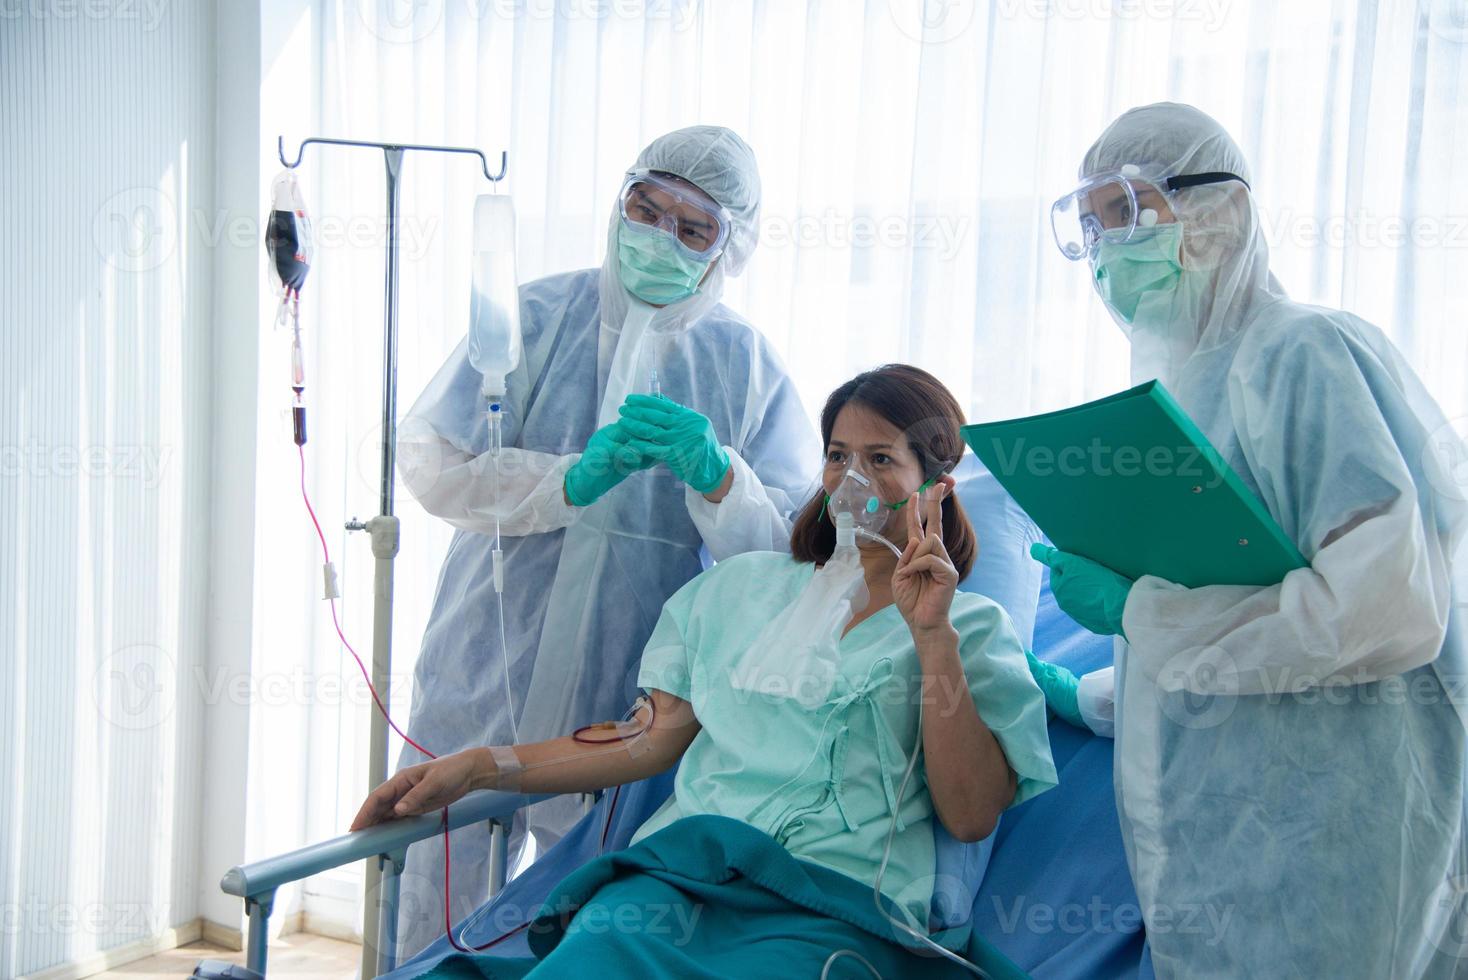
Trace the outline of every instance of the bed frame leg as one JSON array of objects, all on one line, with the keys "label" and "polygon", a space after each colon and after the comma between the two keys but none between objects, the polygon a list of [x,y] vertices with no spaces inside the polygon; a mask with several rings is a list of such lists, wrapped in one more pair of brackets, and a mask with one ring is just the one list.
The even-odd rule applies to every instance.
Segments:
[{"label": "bed frame leg", "polygon": [[245,899],[248,918],[248,934],[246,946],[247,968],[265,977],[269,934],[269,917],[272,911],[274,891],[263,895]]},{"label": "bed frame leg", "polygon": [[505,885],[507,878],[508,846],[508,830],[507,825],[498,820],[493,819],[488,822],[490,834],[489,867],[489,898],[495,897]]},{"label": "bed frame leg", "polygon": [[396,965],[396,953],[398,914],[402,871],[406,860],[406,849],[393,853],[379,855],[377,859],[380,870],[380,884],[378,892],[378,920],[376,960],[376,975],[381,975],[392,971]]}]

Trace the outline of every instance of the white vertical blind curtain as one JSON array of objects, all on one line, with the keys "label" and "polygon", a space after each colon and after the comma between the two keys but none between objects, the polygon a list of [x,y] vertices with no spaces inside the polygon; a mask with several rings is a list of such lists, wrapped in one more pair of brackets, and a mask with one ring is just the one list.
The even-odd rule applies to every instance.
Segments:
[{"label": "white vertical blind curtain", "polygon": [[[764,181],[763,240],[749,268],[724,297],[778,345],[813,414],[831,388],[861,369],[896,359],[925,366],[951,385],[976,421],[1060,407],[1126,386],[1125,343],[1093,294],[1085,265],[1064,261],[1050,238],[1048,204],[1074,184],[1082,152],[1110,120],[1130,106],[1166,99],[1193,103],[1221,120],[1247,152],[1280,278],[1295,298],[1355,310],[1395,338],[1453,418],[1468,414],[1468,331],[1464,331],[1468,253],[1468,15],[1460,0],[1135,0],[670,0],[662,1],[322,0],[322,129],[327,135],[461,144],[511,152],[507,182],[519,210],[521,280],[599,263],[619,179],[641,146],[668,129],[695,123],[724,124],[742,133],[757,152]],[[331,446],[318,479],[337,512],[370,509],[381,306],[381,249],[351,243],[322,251],[315,276],[322,384],[314,437]],[[404,411],[466,329],[472,196],[489,188],[465,161],[409,156],[406,164],[401,387]],[[404,552],[398,580],[396,672],[409,675],[449,531],[404,498]],[[309,179],[325,212],[368,220],[382,215],[379,158],[318,157]],[[370,628],[370,569],[362,546],[348,563],[352,631],[365,644]],[[361,796],[356,759],[342,772],[338,820]]]},{"label": "white vertical blind curtain", "polygon": [[197,916],[199,828],[208,517],[210,246],[225,230],[213,204],[214,15],[211,4],[15,5],[0,10],[0,139],[5,161],[0,193],[0,495],[0,941],[0,977],[31,974],[145,940]]}]

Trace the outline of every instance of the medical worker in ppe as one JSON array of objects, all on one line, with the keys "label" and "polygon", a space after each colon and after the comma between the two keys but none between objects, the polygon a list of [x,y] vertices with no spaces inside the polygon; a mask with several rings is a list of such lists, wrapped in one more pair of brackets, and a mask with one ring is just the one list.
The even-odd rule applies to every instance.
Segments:
[{"label": "medical worker in ppe", "polygon": [[1310,562],[1271,587],[1213,586],[1189,589],[1150,575],[1132,581],[1082,557],[1039,546],[1058,604],[1092,632],[1116,635],[1116,789],[1119,815],[1157,973],[1166,977],[1448,977],[1468,975],[1465,923],[1465,677],[1462,571],[1453,564],[1464,529],[1466,486],[1454,483],[1435,444],[1448,432],[1440,408],[1380,330],[1350,314],[1292,302],[1272,275],[1259,212],[1242,152],[1213,119],[1186,105],[1158,104],[1128,111],[1085,154],[1079,187],[1052,210],[1057,240],[1067,257],[1087,262],[1098,293],[1131,342],[1132,380],[1160,379]]},{"label": "medical worker in ppe", "polygon": [[[667,599],[702,570],[700,535],[689,517],[684,495],[728,492],[741,481],[759,481],[764,494],[792,511],[820,459],[815,433],[778,356],[752,326],[719,303],[725,279],[743,269],[756,245],[760,188],[754,153],[736,134],[704,125],[670,133],[650,143],[627,174],[610,220],[603,266],[531,282],[520,289],[524,358],[509,379],[502,453],[497,461],[489,453],[480,378],[460,343],[400,426],[400,469],[406,484],[425,509],[458,527],[444,561],[416,669],[409,735],[439,756],[476,745],[544,739],[621,712],[636,694],[637,661]],[[411,955],[442,932],[443,850],[435,841],[410,849],[401,916],[402,956]],[[488,833],[478,826],[453,833],[453,919],[480,905],[487,890]],[[648,391],[655,371],[661,394],[646,453],[628,451],[617,411],[632,393]],[[565,797],[528,810],[528,829],[547,847],[579,816],[578,800]],[[496,518],[502,531],[506,579],[502,623],[493,584],[491,550]],[[422,754],[405,746],[399,766],[424,762]],[[517,819],[511,854],[523,839],[524,824]]]}]

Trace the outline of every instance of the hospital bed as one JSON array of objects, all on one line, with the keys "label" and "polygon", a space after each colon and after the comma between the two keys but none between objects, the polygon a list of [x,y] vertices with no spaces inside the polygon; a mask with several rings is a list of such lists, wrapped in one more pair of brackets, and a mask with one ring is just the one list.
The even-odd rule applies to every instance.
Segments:
[{"label": "hospital bed", "polygon": [[[992,837],[978,844],[960,844],[938,828],[934,926],[966,922],[1034,978],[1053,980],[1152,977],[1138,904],[1126,864],[1114,801],[1111,742],[1052,719],[1049,730],[1060,786],[1006,812]],[[449,828],[488,822],[492,837],[490,900],[454,929],[463,943],[476,946],[500,939],[484,956],[530,957],[525,931],[504,938],[572,871],[597,855],[621,848],[672,791],[675,768],[656,777],[603,792],[579,823],[526,871],[506,883],[506,831],[516,809],[547,798],[487,791],[469,795],[447,810]],[[1080,675],[1111,663],[1111,642],[1082,630],[1055,606],[1045,570],[1026,555],[1038,531],[971,457],[957,470],[959,497],[980,535],[980,560],[961,588],[989,595],[1010,611],[1017,630],[1041,659],[1058,662]],[[356,861],[377,860],[383,873],[379,894],[368,898],[379,907],[378,975],[415,976],[455,952],[444,936],[398,969],[394,948],[398,922],[398,879],[409,845],[440,834],[444,818],[436,814],[392,822],[229,870],[220,884],[225,892],[244,899],[248,915],[247,965],[264,976],[269,917],[275,892],[284,885]],[[439,908],[421,914],[442,916]]]}]

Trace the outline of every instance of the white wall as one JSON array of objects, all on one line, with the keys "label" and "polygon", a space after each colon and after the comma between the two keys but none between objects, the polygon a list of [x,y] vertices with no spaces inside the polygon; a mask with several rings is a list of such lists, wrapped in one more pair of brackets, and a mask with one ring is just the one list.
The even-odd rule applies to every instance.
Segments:
[{"label": "white wall", "polygon": [[[260,260],[258,238],[222,242],[213,254],[214,295],[212,315],[217,325],[209,369],[212,385],[211,425],[213,430],[208,612],[209,639],[205,676],[219,679],[229,690],[237,679],[250,677],[253,615],[255,460]],[[243,924],[243,903],[218,889],[221,873],[244,859],[247,813],[245,802],[250,707],[248,697],[214,697],[206,715],[202,810],[204,821],[198,849],[200,915],[209,920],[238,930]],[[216,127],[216,195],[218,207],[257,220],[262,151],[258,144],[260,40],[258,3],[244,0],[218,5],[217,119],[230,121]]]},{"label": "white wall", "polygon": [[0,187],[0,551],[0,920],[0,976],[22,975],[144,940],[198,916],[198,855],[203,695],[196,681],[205,658],[210,463],[210,244],[218,229],[214,195],[215,12],[213,2],[144,3],[31,3],[0,6],[0,141],[6,161]]},{"label": "white wall", "polygon": [[[320,585],[305,526],[293,526],[300,554],[285,557],[258,528],[306,519],[294,489],[294,448],[278,423],[286,378],[280,336],[271,331],[259,224],[276,161],[275,134],[298,140],[313,128],[311,0],[206,0],[73,3],[47,1],[0,7],[0,141],[15,161],[0,182],[3,254],[0,287],[0,667],[8,680],[0,699],[0,977],[87,963],[202,919],[234,930],[243,927],[242,902],[219,891],[219,877],[229,866],[299,846],[305,836],[310,700],[288,684],[310,660],[312,637],[269,631],[283,604],[310,604]],[[275,928],[302,906],[297,885],[278,895]]]},{"label": "white wall", "polygon": [[[213,469],[204,823],[199,852],[199,911],[208,922],[242,928],[243,903],[220,892],[218,878],[228,867],[291,850],[306,841],[308,779],[304,757],[315,736],[309,725],[316,687],[309,669],[316,636],[292,626],[320,602],[321,581],[315,539],[299,494],[299,458],[290,437],[287,332],[276,328],[258,227],[273,178],[283,169],[277,157],[277,135],[285,135],[293,158],[297,143],[313,133],[315,52],[312,0],[233,0],[218,5],[218,208],[250,234],[221,241],[214,252]],[[277,933],[301,907],[302,885],[290,885],[278,891],[271,921]],[[308,432],[315,427],[318,366],[307,358]],[[340,537],[340,518],[317,503],[327,535]],[[305,447],[309,465],[318,465],[316,439]],[[302,322],[308,341],[318,329],[307,315]],[[313,270],[304,291],[310,297],[320,279]]]}]

